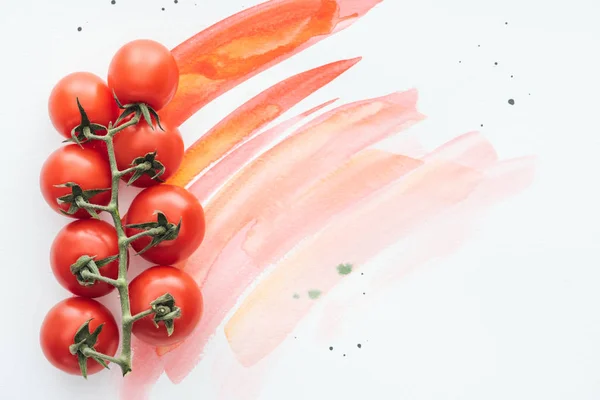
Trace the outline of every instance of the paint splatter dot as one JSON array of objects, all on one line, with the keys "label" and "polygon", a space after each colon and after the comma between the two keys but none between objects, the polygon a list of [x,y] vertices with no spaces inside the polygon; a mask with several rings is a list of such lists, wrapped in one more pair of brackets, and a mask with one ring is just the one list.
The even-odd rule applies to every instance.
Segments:
[{"label": "paint splatter dot", "polygon": [[178,0],[174,0],[174,3],[177,4],[178,4]]},{"label": "paint splatter dot", "polygon": [[478,43],[478,47],[481,47],[480,43],[479,45]]},{"label": "paint splatter dot", "polygon": [[510,105],[514,105],[515,103],[514,99],[509,99],[508,102]]},{"label": "paint splatter dot", "polygon": [[113,5],[116,4],[116,0],[111,0],[111,4]]},{"label": "paint splatter dot", "polygon": [[360,343],[356,345],[358,346],[357,347],[360,349],[362,346]]},{"label": "paint splatter dot", "polygon": [[508,22],[505,22],[505,25],[508,25]]},{"label": "paint splatter dot", "polygon": [[351,273],[352,271],[353,265],[349,263],[343,263],[345,264],[340,264],[336,267],[339,274],[342,275],[347,275]]},{"label": "paint splatter dot", "polygon": [[346,354],[343,354],[343,357],[346,357]]},{"label": "paint splatter dot", "polygon": [[301,296],[297,293],[294,293],[293,296],[294,299],[299,299],[300,297]]},{"label": "paint splatter dot", "polygon": [[459,60],[459,64],[463,62]]},{"label": "paint splatter dot", "polygon": [[309,290],[308,293],[309,298],[313,299],[317,299],[321,294],[322,292],[319,290]]},{"label": "paint splatter dot", "polygon": [[480,127],[483,127],[484,125],[485,124],[480,124]]},{"label": "paint splatter dot", "polygon": [[330,351],[333,351],[333,347],[331,345],[329,348]]},{"label": "paint splatter dot", "polygon": [[497,66],[498,64],[498,62],[494,62],[494,65]]},{"label": "paint splatter dot", "polygon": [[163,7],[160,9],[163,11],[165,11],[165,8]]},{"label": "paint splatter dot", "polygon": [[78,26],[77,31],[81,32],[79,31],[82,31],[82,27],[79,27]]},{"label": "paint splatter dot", "polygon": [[514,78],[514,75],[509,76],[512,78]]},{"label": "paint splatter dot", "polygon": [[363,295],[366,295],[365,291],[364,293],[363,291]]}]

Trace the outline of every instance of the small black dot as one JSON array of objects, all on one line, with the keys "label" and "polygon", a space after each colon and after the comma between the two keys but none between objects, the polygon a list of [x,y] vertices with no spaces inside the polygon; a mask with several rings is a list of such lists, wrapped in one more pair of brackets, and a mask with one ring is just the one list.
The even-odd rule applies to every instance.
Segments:
[{"label": "small black dot", "polygon": [[161,8],[162,11],[166,11],[165,10],[164,6],[163,8]]},{"label": "small black dot", "polygon": [[478,47],[481,47],[480,43],[479,45],[478,43]]},{"label": "small black dot", "polygon": [[508,22],[505,22],[505,25],[508,25]]},{"label": "small black dot", "polygon": [[481,127],[485,126],[483,125],[485,124],[480,124]]},{"label": "small black dot", "polygon": [[360,349],[362,346],[360,343],[356,345],[358,346],[357,347]]},{"label": "small black dot", "polygon": [[174,3],[177,4],[178,2],[178,0],[174,0]]},{"label": "small black dot", "polygon": [[343,354],[343,357],[346,357],[346,354]]},{"label": "small black dot", "polygon": [[329,350],[332,351],[333,349],[332,345],[331,347],[330,345]]},{"label": "small black dot", "polygon": [[494,62],[494,66],[495,64],[497,67],[498,63],[499,62]]},{"label": "small black dot", "polygon": [[463,62],[459,60],[459,63],[461,63]]},{"label": "small black dot", "polygon": [[363,296],[364,295],[367,293],[363,292]]},{"label": "small black dot", "polygon": [[531,94],[532,93],[528,93],[529,97]]},{"label": "small black dot", "polygon": [[112,5],[116,4],[116,0],[111,0],[111,4],[114,4]]},{"label": "small black dot", "polygon": [[512,78],[514,78],[514,75],[509,76]]},{"label": "small black dot", "polygon": [[82,27],[78,27],[77,30],[78,31],[82,31]]},{"label": "small black dot", "polygon": [[508,102],[510,105],[514,105],[515,103],[514,99],[509,99]]}]

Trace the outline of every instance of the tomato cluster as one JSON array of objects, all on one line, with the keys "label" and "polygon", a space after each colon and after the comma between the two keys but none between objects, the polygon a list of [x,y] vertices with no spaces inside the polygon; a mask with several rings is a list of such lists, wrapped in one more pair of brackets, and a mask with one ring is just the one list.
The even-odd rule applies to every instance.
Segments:
[{"label": "tomato cluster", "polygon": [[[152,40],[136,40],[125,45],[116,52],[110,64],[107,81],[89,72],[77,72],[66,76],[55,85],[49,97],[48,110],[52,124],[60,134],[73,143],[64,145],[52,153],[43,165],[40,176],[40,188],[44,198],[52,209],[74,220],[58,233],[51,246],[50,265],[57,282],[74,295],[54,306],[48,313],[41,326],[40,341],[45,356],[56,367],[68,373],[88,375],[100,371],[106,363],[112,361],[130,365],[130,360],[114,357],[120,340],[116,321],[110,311],[94,298],[108,295],[118,287],[121,302],[127,302],[128,315],[123,315],[123,331],[128,330],[141,340],[154,345],[169,345],[180,341],[190,334],[201,318],[203,307],[201,290],[190,275],[171,265],[185,260],[201,245],[205,230],[204,211],[198,200],[185,189],[162,183],[175,172],[183,160],[184,146],[178,127],[159,121],[158,111],[170,102],[178,88],[179,72],[175,60],[167,48]],[[127,248],[129,244],[143,258],[157,265],[146,270],[127,285],[124,276],[129,264]],[[143,189],[134,199],[125,217],[121,221],[118,206],[118,179]],[[114,225],[97,218],[100,212],[109,212],[113,218]]]}]

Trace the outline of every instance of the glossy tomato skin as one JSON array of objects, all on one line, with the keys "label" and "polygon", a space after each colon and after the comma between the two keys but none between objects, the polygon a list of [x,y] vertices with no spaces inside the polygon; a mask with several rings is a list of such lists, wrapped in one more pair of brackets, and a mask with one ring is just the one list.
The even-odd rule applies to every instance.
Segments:
[{"label": "glossy tomato skin", "polygon": [[[122,170],[131,166],[131,163],[135,158],[144,156],[148,153],[157,152],[156,160],[160,161],[165,167],[165,171],[160,179],[165,180],[174,174],[181,164],[184,154],[184,142],[178,129],[163,125],[164,131],[157,126],[152,129],[146,122],[142,121],[134,126],[125,129],[117,134],[114,138],[115,153],[118,167]],[[151,179],[151,176],[145,174],[135,181],[131,186],[142,187],[147,187],[159,184],[159,181]],[[127,182],[132,174],[128,174],[122,179]]]},{"label": "glossy tomato skin", "polygon": [[168,48],[155,41],[144,39],[140,39],[128,43],[121,47],[114,55],[109,67],[108,78],[108,85],[113,90],[122,104],[127,104],[140,102],[145,103],[157,111],[164,107],[174,96],[178,86],[179,74],[177,63]]},{"label": "glossy tomato skin", "polygon": [[82,122],[76,101],[78,97],[91,122],[106,126],[117,119],[119,112],[118,107],[108,86],[100,77],[88,72],[75,72],[64,77],[56,84],[51,92],[48,102],[48,109],[52,125],[65,137],[70,139],[72,129]]},{"label": "glossy tomato skin", "polygon": [[[70,188],[58,188],[53,186],[71,182],[77,183],[83,190],[111,188],[112,178],[109,164],[99,151],[91,148],[82,148],[74,143],[62,147],[53,152],[42,166],[40,177],[40,186],[44,199],[58,213],[61,208],[66,211],[69,209],[69,204],[58,204],[56,198],[72,193]],[[109,203],[111,194],[110,190],[92,197],[90,201],[95,204],[105,205]],[[89,213],[81,209],[69,217],[84,219],[90,218]]]},{"label": "glossy tomato skin", "polygon": [[[178,237],[173,240],[164,241],[143,253],[141,257],[155,264],[171,265],[188,258],[200,245],[204,237],[205,229],[204,211],[198,200],[184,188],[166,184],[162,184],[145,189],[134,198],[126,217],[126,224],[135,224],[156,221],[155,211],[160,211],[165,214],[169,222],[177,224],[181,218],[182,223]],[[143,237],[133,242],[132,246],[136,252],[141,251],[150,241],[150,237]],[[126,228],[126,236],[131,236],[142,231],[138,229]]]},{"label": "glossy tomato skin", "polygon": [[[92,257],[96,256],[95,260],[101,260],[119,253],[118,240],[115,228],[107,222],[94,219],[87,219],[74,221],[64,227],[57,235],[52,245],[50,260],[53,273],[59,283],[73,294],[85,297],[98,297],[106,295],[114,290],[114,286],[107,283],[97,281],[91,286],[80,285],[75,276],[71,273],[70,268],[81,256],[87,255]],[[100,268],[101,275],[117,280],[119,260],[116,260]]]},{"label": "glossy tomato skin", "polygon": [[[94,347],[96,351],[113,357],[117,351],[119,340],[119,333],[115,319],[107,308],[95,300],[81,297],[71,297],[56,304],[47,314],[41,326],[40,333],[40,343],[44,354],[48,361],[57,368],[70,374],[79,375],[80,371],[77,356],[71,354],[68,347],[73,344],[75,333],[90,318],[89,328],[92,333],[100,324],[105,323]],[[104,368],[94,360],[87,359],[87,375],[95,374]]]},{"label": "glossy tomato skin", "polygon": [[137,338],[149,344],[157,346],[167,346],[181,341],[191,334],[201,318],[203,311],[203,298],[199,287],[190,275],[180,269],[170,266],[155,266],[148,269],[134,279],[129,286],[132,314],[137,314],[150,308],[150,303],[167,292],[174,297],[175,305],[181,309],[181,317],[174,320],[174,333],[169,337],[166,328],[161,322],[157,329],[152,320],[153,316],[151,315],[135,322],[132,331]]}]

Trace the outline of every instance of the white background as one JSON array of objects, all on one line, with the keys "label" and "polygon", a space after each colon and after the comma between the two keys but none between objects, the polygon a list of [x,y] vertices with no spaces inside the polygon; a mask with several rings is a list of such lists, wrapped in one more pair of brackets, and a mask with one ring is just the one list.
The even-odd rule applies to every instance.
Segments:
[{"label": "white background", "polygon": [[[359,64],[285,116],[338,96],[347,101],[415,87],[420,91],[419,108],[428,118],[410,130],[430,148],[467,131],[481,128],[503,158],[531,154],[539,156],[536,180],[529,190],[495,207],[480,223],[475,236],[458,252],[418,270],[365,307],[346,313],[344,332],[327,343],[316,338],[323,310],[336,295],[323,299],[320,306],[274,354],[259,385],[263,392],[246,398],[275,399],[410,399],[414,400],[483,399],[600,399],[600,298],[598,185],[600,62],[598,51],[600,5],[597,1],[487,0],[386,0],[356,24],[249,81],[203,109],[182,127],[187,145],[240,104],[272,84],[301,71],[342,58],[364,56]],[[47,116],[47,97],[56,80],[75,70],[89,70],[103,76],[114,51],[126,41],[146,36],[172,47],[215,22],[258,2],[254,0],[179,0],[179,5],[167,0],[67,1],[4,1],[0,11],[2,140],[0,150],[3,169],[1,234],[3,319],[0,334],[0,399],[103,399],[116,397],[115,378],[111,373],[95,375],[87,382],[52,369],[38,349],[38,328],[47,310],[67,294],[52,278],[47,255],[53,236],[67,221],[47,207],[38,191],[40,165],[60,141]],[[256,379],[259,370],[220,370],[214,365],[233,358],[221,332],[208,350],[208,356],[182,384],[174,386],[163,376],[152,393],[152,399],[214,399],[221,387],[239,385],[238,379]],[[360,276],[354,276],[341,292],[361,287]],[[373,262],[394,262],[384,255]]]}]

